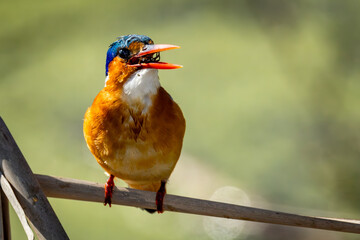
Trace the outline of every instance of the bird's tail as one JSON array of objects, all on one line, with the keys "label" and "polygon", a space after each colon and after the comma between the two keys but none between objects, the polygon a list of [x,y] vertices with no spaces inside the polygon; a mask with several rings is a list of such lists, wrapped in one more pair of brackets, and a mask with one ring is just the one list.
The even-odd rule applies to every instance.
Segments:
[{"label": "bird's tail", "polygon": [[144,210],[151,214],[153,214],[157,211],[154,209],[152,209],[142,208],[142,210]]},{"label": "bird's tail", "polygon": [[[161,181],[147,182],[137,182],[125,180],[125,181],[129,186],[130,187],[136,189],[143,190],[147,191],[158,192],[162,185],[164,184],[165,187],[166,182],[165,180]],[[152,214],[158,211],[154,209],[142,208],[141,209],[146,211],[151,214]]]}]

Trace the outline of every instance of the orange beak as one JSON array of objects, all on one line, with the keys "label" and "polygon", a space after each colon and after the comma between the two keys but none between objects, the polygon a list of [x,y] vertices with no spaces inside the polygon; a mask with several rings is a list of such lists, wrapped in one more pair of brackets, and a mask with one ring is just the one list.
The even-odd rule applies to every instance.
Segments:
[{"label": "orange beak", "polygon": [[[168,50],[181,48],[179,46],[166,44],[158,44],[154,45],[145,45],[143,49],[138,53],[134,56],[131,58],[138,59],[142,57],[146,58],[146,56],[152,56],[152,54]],[[143,64],[140,60],[140,63],[133,64],[129,64],[128,66],[144,68],[165,69],[176,69],[184,67],[180,65],[163,62],[156,61],[152,62],[143,62]]]}]

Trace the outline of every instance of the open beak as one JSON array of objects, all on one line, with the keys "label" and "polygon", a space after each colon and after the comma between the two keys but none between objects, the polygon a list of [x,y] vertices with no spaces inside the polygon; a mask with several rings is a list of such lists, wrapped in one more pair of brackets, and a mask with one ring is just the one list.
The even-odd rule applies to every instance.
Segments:
[{"label": "open beak", "polygon": [[159,62],[158,60],[141,62],[141,58],[147,59],[148,56],[151,60],[152,59],[152,55],[163,51],[180,48],[179,46],[166,44],[158,44],[154,45],[145,45],[141,51],[134,56],[133,56],[131,60],[138,63],[130,64],[128,66],[144,68],[163,69],[173,69],[182,68],[182,66],[180,65],[163,62]]}]

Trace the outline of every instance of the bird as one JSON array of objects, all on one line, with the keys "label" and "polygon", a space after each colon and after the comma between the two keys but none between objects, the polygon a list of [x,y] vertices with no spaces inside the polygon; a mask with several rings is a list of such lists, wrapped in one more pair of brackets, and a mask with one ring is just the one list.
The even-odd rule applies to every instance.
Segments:
[{"label": "bird", "polygon": [[158,69],[177,69],[183,66],[160,61],[160,52],[180,48],[179,46],[167,44],[154,44],[152,39],[145,35],[131,34],[120,37],[109,46],[106,56],[105,71],[106,75],[104,87],[95,98],[92,104],[85,113],[83,127],[84,137],[89,149],[97,161],[109,176],[105,186],[105,192],[104,205],[111,207],[111,200],[114,187],[114,178],[122,179],[131,188],[155,192],[156,209],[144,209],[150,213],[163,213],[163,203],[166,192],[166,184],[180,157],[186,125],[184,116],[179,106],[160,84],[158,73]]}]

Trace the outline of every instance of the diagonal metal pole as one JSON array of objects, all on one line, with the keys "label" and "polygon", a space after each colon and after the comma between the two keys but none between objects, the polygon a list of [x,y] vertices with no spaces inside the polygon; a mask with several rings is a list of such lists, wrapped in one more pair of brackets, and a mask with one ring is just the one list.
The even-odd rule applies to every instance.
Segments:
[{"label": "diagonal metal pole", "polygon": [[39,184],[21,152],[3,120],[0,117],[0,168],[6,178],[11,185],[18,200],[25,213],[27,218],[35,233],[38,239],[69,239],[66,233]]},{"label": "diagonal metal pole", "polygon": [[3,192],[6,196],[9,202],[12,206],[15,212],[18,216],[18,217],[29,240],[33,240],[34,239],[34,235],[27,221],[26,216],[12,189],[10,184],[6,179],[4,175],[0,172],[0,180],[1,188]]},{"label": "diagonal metal pole", "polygon": [[4,192],[0,188],[1,195],[0,200],[1,198],[1,211],[2,215],[1,219],[2,221],[1,225],[2,229],[2,235],[1,239],[4,240],[10,240],[11,238],[10,222],[9,209],[9,202]]},{"label": "diagonal metal pole", "polygon": [[2,200],[1,197],[2,193],[3,194],[0,190],[0,239],[3,240],[5,239],[4,226],[5,218],[4,220],[3,213],[2,204],[3,204],[1,200]]}]

